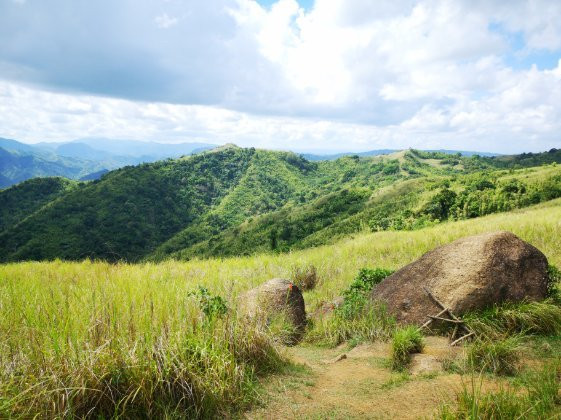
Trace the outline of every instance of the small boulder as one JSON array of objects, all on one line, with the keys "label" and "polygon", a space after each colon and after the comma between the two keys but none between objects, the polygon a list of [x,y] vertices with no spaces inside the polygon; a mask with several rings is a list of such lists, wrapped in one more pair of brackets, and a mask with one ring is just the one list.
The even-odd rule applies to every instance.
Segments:
[{"label": "small boulder", "polygon": [[434,374],[443,372],[442,363],[435,356],[419,353],[411,355],[410,372],[413,376],[426,375]]},{"label": "small boulder", "polygon": [[292,326],[293,330],[287,344],[293,344],[299,341],[302,337],[307,323],[304,298],[298,287],[288,280],[279,278],[275,278],[249,291],[241,296],[240,301],[240,306],[243,312],[252,318],[268,323],[275,317],[284,317]]},{"label": "small boulder", "polygon": [[420,324],[428,319],[426,315],[433,315],[440,310],[424,291],[424,287],[428,288],[436,298],[457,315],[506,301],[539,300],[545,298],[547,291],[547,258],[538,249],[509,232],[500,231],[463,238],[430,251],[414,262],[404,267],[385,279],[373,289],[372,298],[387,303],[389,311],[403,324]]}]

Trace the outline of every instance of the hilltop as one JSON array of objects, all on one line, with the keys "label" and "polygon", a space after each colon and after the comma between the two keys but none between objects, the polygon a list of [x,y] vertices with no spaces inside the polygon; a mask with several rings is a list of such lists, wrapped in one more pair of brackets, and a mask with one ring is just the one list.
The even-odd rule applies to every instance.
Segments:
[{"label": "hilltop", "polygon": [[[560,197],[561,151],[553,150],[547,153],[491,157],[452,155],[445,153],[410,150],[374,157],[347,156],[335,160],[312,162],[295,153],[239,148],[231,144],[214,150],[177,159],[124,167],[102,175],[100,180],[78,183],[56,195],[41,198],[19,209],[17,217],[4,222],[0,234],[0,253],[3,261],[61,259],[79,260],[88,257],[98,259],[131,261],[220,256],[286,251],[324,244],[360,231],[399,230],[416,229],[450,219],[464,219],[526,206]],[[0,198],[17,203],[19,194],[29,201],[29,190],[33,191],[34,180],[0,192]]]}]

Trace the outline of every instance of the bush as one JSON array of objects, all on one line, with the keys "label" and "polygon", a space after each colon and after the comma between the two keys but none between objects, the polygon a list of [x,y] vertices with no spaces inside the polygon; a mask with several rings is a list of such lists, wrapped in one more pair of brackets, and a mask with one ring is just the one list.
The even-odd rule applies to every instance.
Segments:
[{"label": "bush", "polygon": [[496,338],[490,339],[480,338],[471,343],[467,350],[467,360],[470,367],[475,370],[481,371],[485,371],[501,375],[511,375],[517,373],[520,349],[520,336],[512,336],[502,339]]},{"label": "bush", "polygon": [[379,283],[385,278],[393,273],[393,271],[379,268],[373,269],[363,268],[359,270],[357,275],[349,287],[343,293],[344,300],[342,305],[337,308],[336,312],[338,316],[344,319],[353,319],[359,317],[363,312],[364,307],[370,299],[369,294],[375,285]]},{"label": "bush", "polygon": [[561,305],[561,271],[557,267],[553,265],[549,265],[548,270],[548,295],[556,304]]},{"label": "bush", "polygon": [[355,345],[362,341],[388,338],[395,327],[395,319],[389,315],[385,305],[371,300],[369,294],[374,286],[379,283],[394,271],[377,268],[375,269],[361,268],[351,284],[343,293],[343,303],[335,309],[333,315],[316,320],[308,333],[306,341],[331,346],[335,346],[350,339]]},{"label": "bush", "polygon": [[395,370],[402,370],[408,366],[410,362],[412,353],[418,353],[422,351],[423,347],[423,338],[419,328],[412,326],[407,326],[409,327],[400,328],[395,331],[392,340],[392,368]]},{"label": "bush", "polygon": [[298,267],[294,269],[291,278],[293,283],[302,291],[307,291],[312,290],[316,287],[318,280],[316,267],[312,265],[309,265],[305,267]]},{"label": "bush", "polygon": [[198,300],[199,306],[201,310],[205,316],[205,320],[211,321],[218,317],[221,317],[227,313],[228,309],[226,302],[223,298],[217,295],[213,296],[208,289],[202,286],[199,286],[198,290],[189,293],[189,296],[195,297]]}]

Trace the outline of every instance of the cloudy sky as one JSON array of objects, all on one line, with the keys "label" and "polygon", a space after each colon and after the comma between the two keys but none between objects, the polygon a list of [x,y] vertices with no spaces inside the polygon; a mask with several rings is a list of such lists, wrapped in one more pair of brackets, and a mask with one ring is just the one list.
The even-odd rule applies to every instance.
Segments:
[{"label": "cloudy sky", "polygon": [[561,1],[445,0],[299,0],[0,0],[0,136],[29,142],[69,140],[84,137],[103,137],[171,142],[196,141],[299,150],[366,150],[382,148],[439,148],[503,152],[539,151],[561,146]]}]

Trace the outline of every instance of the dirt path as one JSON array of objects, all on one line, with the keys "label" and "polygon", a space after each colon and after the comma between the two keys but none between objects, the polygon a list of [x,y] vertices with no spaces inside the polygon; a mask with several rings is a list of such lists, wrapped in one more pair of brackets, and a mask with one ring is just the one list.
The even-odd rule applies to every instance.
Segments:
[{"label": "dirt path", "polygon": [[[443,372],[412,375],[405,373],[393,373],[389,367],[389,345],[382,343],[363,345],[348,351],[344,348],[332,349],[321,349],[313,347],[297,346],[289,350],[290,358],[304,366],[294,373],[273,379],[266,385],[268,396],[262,407],[246,413],[246,419],[350,419],[354,418],[383,419],[412,419],[433,417],[441,401],[452,399],[461,386],[461,379],[459,375]],[[428,337],[426,343],[424,361],[431,356],[441,359],[451,355],[446,338]],[[347,357],[337,362],[332,361],[343,353]]]}]

